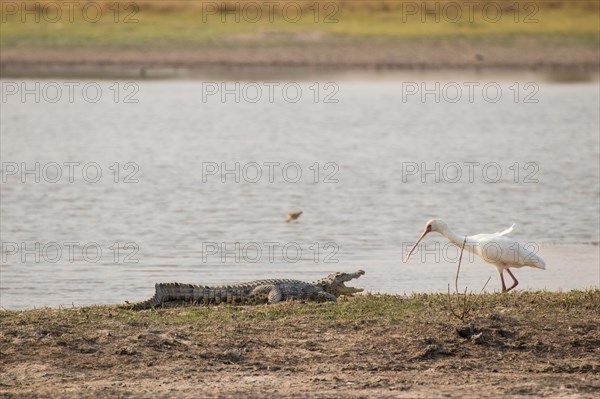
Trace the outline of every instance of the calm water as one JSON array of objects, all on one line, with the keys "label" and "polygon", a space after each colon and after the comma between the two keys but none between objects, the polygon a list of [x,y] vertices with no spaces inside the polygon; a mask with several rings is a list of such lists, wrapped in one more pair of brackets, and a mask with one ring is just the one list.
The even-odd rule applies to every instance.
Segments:
[{"label": "calm water", "polygon": [[[546,259],[547,270],[517,270],[521,288],[558,290],[600,286],[599,246],[599,95],[597,82],[562,84],[538,80],[535,87],[500,78],[501,98],[494,103],[485,100],[481,87],[494,79],[481,81],[469,102],[467,83],[478,79],[441,80],[439,104],[432,93],[422,101],[419,94],[402,98],[425,80],[412,76],[337,81],[336,86],[301,82],[302,96],[297,103],[286,102],[280,85],[274,89],[271,103],[264,82],[240,87],[242,97],[237,104],[232,93],[222,103],[218,94],[203,100],[203,92],[216,89],[197,80],[120,82],[100,81],[103,96],[95,103],[86,102],[79,88],[91,81],[81,81],[69,102],[67,81],[41,81],[39,102],[30,94],[23,103],[18,95],[3,97],[1,126],[3,174],[1,206],[2,220],[1,306],[6,309],[112,303],[149,298],[157,281],[174,281],[210,284],[273,277],[313,280],[333,271],[365,269],[367,274],[355,284],[377,292],[445,291],[454,278],[457,252],[432,236],[425,242],[432,255],[414,257],[408,265],[401,262],[406,245],[416,240],[428,218],[440,217],[461,234],[495,232],[517,223],[513,237],[529,244]],[[495,270],[480,260],[464,260],[461,285],[479,290],[490,276],[489,290],[498,290],[499,282]],[[299,209],[305,211],[298,223],[283,224],[286,213]],[[12,82],[34,86],[34,81],[3,81],[3,91],[14,88]],[[23,169],[34,170],[36,161],[40,163],[39,184],[34,173],[22,175]],[[463,90],[463,97],[455,103],[456,94],[456,84]],[[435,90],[435,78],[427,77],[427,88]],[[57,85],[64,95],[54,104],[54,99]],[[263,91],[263,99],[253,102],[258,87]],[[289,86],[287,96],[293,99],[297,86]],[[139,103],[122,102],[127,94]],[[488,89],[488,98],[495,97],[495,86]],[[56,164],[61,165],[61,178],[57,181]],[[69,181],[69,165],[72,161],[73,182]],[[523,103],[527,95],[538,103]],[[93,87],[88,90],[88,99],[95,96]]]}]

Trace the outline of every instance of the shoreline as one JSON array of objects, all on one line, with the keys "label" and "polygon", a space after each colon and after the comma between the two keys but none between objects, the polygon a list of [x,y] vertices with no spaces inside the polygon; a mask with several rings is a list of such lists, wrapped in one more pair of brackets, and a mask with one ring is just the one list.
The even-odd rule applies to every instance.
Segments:
[{"label": "shoreline", "polygon": [[95,21],[77,12],[67,20],[65,11],[56,18],[48,18],[50,0],[41,0],[38,12],[47,17],[36,23],[20,14],[17,5],[7,15],[3,25],[1,66],[4,73],[15,73],[27,68],[33,73],[43,72],[46,67],[61,67],[75,73],[79,67],[180,68],[317,68],[373,70],[446,70],[469,69],[597,71],[600,64],[598,28],[598,6],[593,2],[551,1],[515,1],[501,4],[492,18],[483,4],[453,3],[436,10],[421,4],[409,13],[404,4],[378,0],[335,3],[317,0],[302,6],[297,19],[289,19],[283,8],[275,10],[263,3],[258,18],[249,17],[245,11],[224,3],[208,12],[203,2],[172,1],[168,7],[154,2],[143,2],[131,12],[135,17],[131,19],[115,12],[115,4],[127,9],[131,3],[119,1],[101,6],[104,11]]},{"label": "shoreline", "polygon": [[571,83],[593,82],[599,79],[598,65],[585,63],[578,64],[526,65],[510,64],[481,66],[471,65],[444,65],[404,64],[362,66],[352,65],[307,65],[290,64],[286,65],[270,64],[212,64],[184,65],[108,64],[70,64],[0,63],[0,79],[70,78],[127,79],[136,79],[143,80],[216,78],[229,79],[251,79],[266,80],[275,78],[284,79],[294,78],[302,80],[313,79],[340,78],[346,80],[353,80],[364,75],[369,76],[391,76],[400,74],[437,76],[452,75],[500,77],[505,76],[508,80],[521,76],[536,76],[552,82]]},{"label": "shoreline", "polygon": [[238,71],[270,71],[274,70],[320,74],[324,73],[418,71],[526,72],[563,74],[567,80],[570,74],[576,79],[582,75],[597,74],[600,64],[600,50],[594,45],[569,45],[561,42],[549,43],[541,39],[528,38],[504,45],[459,39],[443,41],[403,42],[384,44],[333,44],[315,43],[311,45],[297,43],[284,46],[250,47],[231,46],[222,48],[207,46],[167,49],[150,48],[144,49],[73,49],[68,51],[59,49],[4,49],[0,61],[0,74],[4,77],[69,76],[88,75],[92,76],[115,75],[144,78],[154,76],[170,77],[193,74]]},{"label": "shoreline", "polygon": [[[2,265],[1,269],[4,279],[4,287],[12,288],[0,290],[0,300],[5,311],[49,310],[68,309],[74,307],[103,306],[144,300],[152,296],[155,282],[177,281],[210,285],[226,285],[259,279],[278,278],[287,278],[310,281],[320,278],[327,272],[309,266],[305,271],[275,271],[273,267],[249,268],[243,265],[222,267],[214,269],[210,266],[195,268],[192,275],[184,270],[144,278],[144,269],[136,269],[125,275],[107,276],[101,279],[104,289],[92,292],[77,285],[62,282],[49,276],[45,281],[45,289],[51,292],[42,297],[37,294],[38,290],[20,279],[10,265]],[[538,291],[553,293],[567,292],[571,290],[600,290],[600,274],[598,267],[600,260],[600,248],[595,241],[588,244],[561,244],[539,243],[539,253],[547,263],[547,271],[525,268],[515,271],[520,283],[517,291],[527,293]],[[359,259],[342,259],[345,270],[364,269],[368,277],[360,282],[365,292],[356,296],[381,295],[433,295],[446,293],[448,284],[454,284],[456,269],[455,259],[449,258],[438,262],[430,256],[424,256],[417,251],[414,255],[421,266],[410,266],[400,274],[397,267],[398,258],[391,256],[382,256],[370,266]],[[478,293],[487,279],[491,278],[484,292],[489,294],[498,293],[500,283],[494,267],[475,257],[465,256],[463,260],[459,284]],[[136,279],[137,283],[124,290],[116,282],[120,279]],[[30,268],[30,272],[46,275],[45,265],[41,264]],[[81,278],[98,279],[95,273],[80,274]],[[425,278],[425,271],[436,276],[434,282]],[[72,270],[63,266],[54,270],[66,273]]]}]

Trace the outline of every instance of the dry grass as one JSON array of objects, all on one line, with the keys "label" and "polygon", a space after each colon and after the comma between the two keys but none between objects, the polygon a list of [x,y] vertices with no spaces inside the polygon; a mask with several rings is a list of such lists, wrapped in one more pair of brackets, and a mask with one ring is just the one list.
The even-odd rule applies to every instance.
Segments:
[{"label": "dry grass", "polygon": [[[47,11],[43,4],[57,4],[50,0],[29,2],[28,10],[38,9],[39,23],[35,23],[36,15],[21,15],[21,7],[15,12],[5,12],[2,16],[2,35],[0,42],[4,49],[20,48],[24,51],[28,48],[138,49],[207,46],[250,46],[257,43],[293,45],[304,40],[301,34],[318,33],[321,41],[373,40],[379,37],[390,40],[424,38],[512,38],[516,36],[551,37],[566,36],[583,43],[598,43],[599,3],[592,1],[493,1],[495,5],[502,5],[502,17],[496,22],[490,22],[480,10],[486,2],[475,2],[477,6],[468,6],[469,2],[429,1],[411,2],[411,12],[404,1],[292,1],[305,7],[299,20],[292,22],[281,15],[285,2],[276,2],[272,20],[268,16],[269,5],[263,8],[263,17],[255,21],[247,20],[254,17],[253,11],[237,12],[245,2],[239,0],[203,1],[130,1],[126,0],[93,2],[103,5],[102,17],[92,23],[83,19],[81,5],[75,9],[73,22],[68,19],[68,9],[63,9],[63,16],[56,22],[48,21],[55,18],[55,11]],[[462,4],[461,18],[452,22],[453,13],[443,7],[447,4]],[[292,33],[300,36],[279,36],[275,43],[264,35],[270,33]],[[216,14],[204,12],[207,3]],[[227,18],[224,24],[219,13],[223,13]],[[315,3],[321,4],[317,8],[320,13],[315,13]],[[95,10],[88,11],[89,15],[95,16]],[[260,1],[251,4],[268,4]],[[474,11],[470,21],[471,7]]]},{"label": "dry grass", "polygon": [[0,378],[0,391],[8,395],[81,397],[142,395],[187,397],[214,396],[234,397],[243,391],[244,396],[370,396],[439,396],[444,393],[456,396],[475,397],[517,395],[574,395],[591,398],[600,385],[600,290],[558,293],[538,292],[480,295],[475,308],[461,321],[455,318],[448,307],[448,295],[362,296],[335,304],[289,303],[272,306],[240,307],[196,307],[136,312],[109,306],[74,309],[52,309],[0,313],[0,347],[3,372]]}]

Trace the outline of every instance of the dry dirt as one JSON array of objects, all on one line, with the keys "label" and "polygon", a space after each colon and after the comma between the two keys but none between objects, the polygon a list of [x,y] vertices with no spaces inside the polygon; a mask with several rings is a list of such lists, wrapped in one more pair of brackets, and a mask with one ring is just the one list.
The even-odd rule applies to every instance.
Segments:
[{"label": "dry dirt", "polygon": [[404,41],[391,43],[374,41],[362,43],[341,43],[298,42],[293,45],[288,44],[263,47],[237,45],[216,47],[180,48],[160,49],[94,50],[76,49],[62,50],[58,49],[27,51],[17,49],[4,49],[0,63],[3,75],[43,72],[58,70],[64,73],[75,73],[82,68],[100,69],[114,67],[137,68],[144,71],[154,68],[176,68],[191,69],[214,68],[262,68],[266,67],[291,68],[402,70],[454,69],[458,70],[473,69],[532,70],[597,71],[600,64],[600,50],[597,46],[548,41],[530,38],[516,38],[505,44],[485,41],[454,39],[450,40]]},{"label": "dry dirt", "polygon": [[289,303],[274,306],[185,308],[136,312],[105,307],[0,313],[0,347],[1,353],[0,396],[9,398],[26,397],[96,398],[101,397],[171,397],[186,398],[209,397],[438,397],[482,398],[487,397],[554,397],[597,398],[600,393],[600,290],[570,293],[517,293],[509,295],[483,295],[470,301],[471,311],[462,322],[452,314],[448,297],[441,295],[422,295],[410,297],[365,296],[333,304],[311,304]]}]

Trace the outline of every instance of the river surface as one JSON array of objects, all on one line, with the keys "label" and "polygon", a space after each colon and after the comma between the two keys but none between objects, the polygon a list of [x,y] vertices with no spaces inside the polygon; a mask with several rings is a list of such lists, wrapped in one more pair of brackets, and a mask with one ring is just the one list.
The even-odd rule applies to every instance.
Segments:
[{"label": "river surface", "polygon": [[[567,290],[600,287],[599,233],[600,219],[599,81],[561,83],[532,76],[519,80],[470,77],[436,79],[432,76],[388,75],[321,81],[229,81],[189,79],[125,81],[59,80],[2,80],[1,147],[2,160],[0,301],[3,309],[118,303],[150,298],[155,283],[170,281],[213,284],[277,277],[313,280],[335,271],[366,270],[366,276],[349,284],[384,293],[445,292],[454,281],[458,251],[438,236],[430,236],[408,264],[401,263],[407,247],[415,241],[429,218],[442,218],[460,234],[494,233],[517,223],[512,236],[546,259],[547,270],[516,269],[521,289]],[[481,260],[464,257],[458,288],[479,291],[491,276],[486,291],[498,290],[500,283],[495,269]],[[303,210],[297,223],[284,223],[287,212]]]}]

